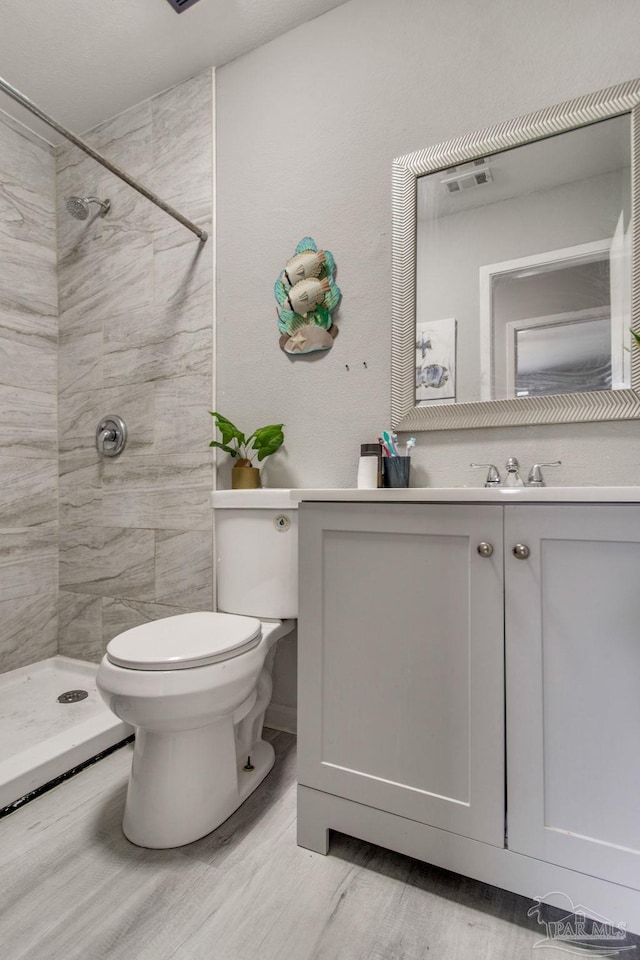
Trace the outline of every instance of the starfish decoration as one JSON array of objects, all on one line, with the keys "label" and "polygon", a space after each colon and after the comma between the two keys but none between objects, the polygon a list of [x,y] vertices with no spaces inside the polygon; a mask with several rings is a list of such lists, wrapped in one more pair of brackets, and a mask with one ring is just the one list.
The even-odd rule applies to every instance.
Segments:
[{"label": "starfish decoration", "polygon": [[307,338],[304,337],[301,332],[297,332],[294,336],[290,338],[289,343],[291,349],[302,351],[303,345],[307,342]]}]

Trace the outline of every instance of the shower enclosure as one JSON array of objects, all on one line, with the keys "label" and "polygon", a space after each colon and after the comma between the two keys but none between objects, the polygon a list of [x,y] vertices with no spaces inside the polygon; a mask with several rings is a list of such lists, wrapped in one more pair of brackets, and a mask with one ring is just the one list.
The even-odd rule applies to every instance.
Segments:
[{"label": "shower enclosure", "polygon": [[[83,137],[53,147],[0,112],[0,399],[4,428],[0,434],[0,809],[126,737],[131,731],[107,711],[95,691],[95,669],[108,641],[119,632],[148,620],[213,607],[212,523],[208,500],[214,479],[210,453],[213,352],[213,245],[205,243],[212,216],[213,72],[207,71],[98,126]],[[126,450],[108,458],[96,449],[96,426],[115,410],[128,425]]]}]

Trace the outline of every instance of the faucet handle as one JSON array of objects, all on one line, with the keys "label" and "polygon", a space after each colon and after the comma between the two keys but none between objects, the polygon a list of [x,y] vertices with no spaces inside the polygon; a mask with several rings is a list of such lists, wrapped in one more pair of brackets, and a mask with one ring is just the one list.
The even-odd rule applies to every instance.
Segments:
[{"label": "faucet handle", "polygon": [[487,475],[485,482],[485,487],[491,487],[501,485],[502,481],[497,467],[493,464],[482,464],[472,463],[469,465],[473,468],[481,468],[485,467],[489,469]]},{"label": "faucet handle", "polygon": [[541,487],[546,485],[542,474],[541,467],[554,466],[558,466],[562,463],[561,459],[556,461],[543,463],[537,463],[532,466],[527,477],[527,486]]}]

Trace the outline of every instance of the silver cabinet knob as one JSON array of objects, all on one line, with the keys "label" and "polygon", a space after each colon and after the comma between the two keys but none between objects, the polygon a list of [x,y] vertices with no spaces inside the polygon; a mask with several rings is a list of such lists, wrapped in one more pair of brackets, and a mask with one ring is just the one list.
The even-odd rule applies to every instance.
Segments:
[{"label": "silver cabinet knob", "polygon": [[485,542],[481,542],[477,547],[477,551],[480,556],[484,558],[487,558],[493,555],[494,549],[491,543]]},{"label": "silver cabinet knob", "polygon": [[513,548],[512,552],[515,558],[518,559],[523,560],[528,558],[530,554],[530,549],[525,544],[517,543]]}]

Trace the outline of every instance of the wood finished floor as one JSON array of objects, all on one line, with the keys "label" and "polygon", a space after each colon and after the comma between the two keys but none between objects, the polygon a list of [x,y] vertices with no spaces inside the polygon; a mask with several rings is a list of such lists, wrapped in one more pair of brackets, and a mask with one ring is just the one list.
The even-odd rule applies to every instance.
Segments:
[{"label": "wood finished floor", "polygon": [[122,749],[0,821],[0,957],[5,960],[275,960],[535,960],[559,959],[559,950],[532,949],[542,935],[534,921],[526,918],[531,901],[335,833],[328,858],[296,847],[295,737],[265,730],[277,753],[275,769],[246,803],[214,833],[188,846],[163,852],[136,848],[125,839],[120,828],[132,748]]}]

